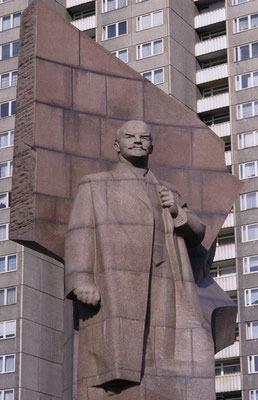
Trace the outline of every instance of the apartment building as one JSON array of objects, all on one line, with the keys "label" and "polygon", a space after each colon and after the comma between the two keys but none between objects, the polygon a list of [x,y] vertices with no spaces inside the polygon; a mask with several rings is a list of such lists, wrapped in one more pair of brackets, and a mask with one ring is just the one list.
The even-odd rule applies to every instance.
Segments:
[{"label": "apartment building", "polygon": [[[215,355],[216,386],[217,400],[258,400],[258,306],[258,159],[258,97],[257,93],[258,75],[258,0],[66,0],[66,7],[71,17],[71,23],[97,41],[119,58],[166,92],[197,113],[200,117],[225,143],[225,156],[228,169],[243,181],[241,195],[225,222],[219,234],[216,253],[211,273],[218,283],[238,304],[238,324],[235,344]],[[44,325],[36,323],[36,314],[35,279],[30,279],[37,262],[43,268],[46,257],[38,256],[31,251],[24,252],[22,246],[8,240],[9,207],[11,194],[11,186],[15,109],[19,43],[20,12],[28,5],[28,0],[0,0],[0,7],[0,400],[29,399],[39,392],[54,399],[61,397],[56,389],[37,382],[37,375],[54,374],[56,381],[60,378],[62,361],[56,356],[41,353],[32,342],[42,331],[57,346],[61,339],[61,322],[53,323],[46,319]],[[62,297],[56,298],[41,283],[40,292],[56,313],[62,312]],[[62,277],[62,268],[58,262],[47,260],[53,264],[56,277]],[[48,2],[65,16],[65,3]],[[31,381],[23,385],[28,376]]]},{"label": "apartment building", "polygon": [[258,233],[258,96],[258,0],[192,0],[188,1],[170,0],[101,0],[97,1],[67,0],[66,5],[75,26],[84,31],[123,61],[139,72],[153,83],[197,113],[202,120],[225,142],[225,159],[228,170],[243,181],[241,195],[228,216],[219,234],[216,253],[211,273],[217,282],[239,306],[235,344],[215,355],[216,392],[218,400],[258,400],[258,307],[258,249],[257,245]]}]

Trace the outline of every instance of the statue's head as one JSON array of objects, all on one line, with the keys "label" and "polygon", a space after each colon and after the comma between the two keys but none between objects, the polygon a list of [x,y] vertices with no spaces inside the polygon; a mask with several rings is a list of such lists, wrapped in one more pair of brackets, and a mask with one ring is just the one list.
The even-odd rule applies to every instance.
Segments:
[{"label": "statue's head", "polygon": [[146,162],[153,149],[151,133],[150,128],[147,124],[142,121],[135,120],[131,120],[123,124],[118,130],[116,139],[114,143],[114,147],[118,154],[120,161],[124,159],[134,164],[144,161]]}]

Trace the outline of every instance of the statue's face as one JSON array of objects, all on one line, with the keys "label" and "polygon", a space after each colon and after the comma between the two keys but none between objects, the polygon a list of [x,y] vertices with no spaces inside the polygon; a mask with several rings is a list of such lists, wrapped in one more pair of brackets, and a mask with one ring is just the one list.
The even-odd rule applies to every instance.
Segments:
[{"label": "statue's face", "polygon": [[125,159],[129,161],[135,159],[147,158],[152,151],[152,140],[150,130],[146,124],[140,121],[132,121],[126,124],[125,124],[116,141],[115,142],[115,148],[118,153],[122,155]]}]

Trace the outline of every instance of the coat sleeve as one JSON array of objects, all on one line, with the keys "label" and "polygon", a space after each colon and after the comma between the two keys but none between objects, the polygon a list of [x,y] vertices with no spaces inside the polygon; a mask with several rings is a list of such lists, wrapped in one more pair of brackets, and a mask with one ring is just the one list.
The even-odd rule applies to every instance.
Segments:
[{"label": "coat sleeve", "polygon": [[196,214],[187,208],[187,205],[179,194],[177,194],[178,216],[173,220],[176,234],[184,238],[186,243],[188,247],[195,247],[199,245],[202,241],[204,237],[205,233],[205,226]]},{"label": "coat sleeve", "polygon": [[94,283],[94,276],[93,276],[95,260],[95,231],[94,212],[93,205],[90,182],[84,179],[80,184],[73,204],[68,226],[65,245],[65,288],[66,296],[71,299],[74,299],[73,291],[79,284],[81,285],[88,282]]}]

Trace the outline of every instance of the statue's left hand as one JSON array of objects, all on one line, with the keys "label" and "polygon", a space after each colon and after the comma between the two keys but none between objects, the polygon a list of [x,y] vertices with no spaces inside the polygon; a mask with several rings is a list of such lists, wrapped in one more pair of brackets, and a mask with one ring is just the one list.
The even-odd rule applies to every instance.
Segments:
[{"label": "statue's left hand", "polygon": [[178,215],[178,207],[176,203],[174,194],[165,187],[164,186],[160,189],[159,193],[162,206],[170,209],[170,212],[173,218],[176,218]]}]

